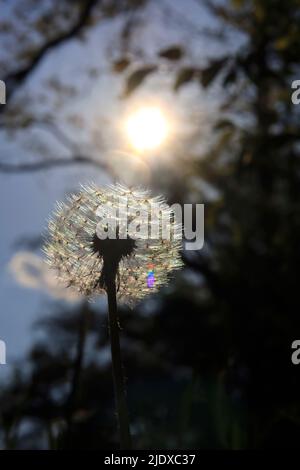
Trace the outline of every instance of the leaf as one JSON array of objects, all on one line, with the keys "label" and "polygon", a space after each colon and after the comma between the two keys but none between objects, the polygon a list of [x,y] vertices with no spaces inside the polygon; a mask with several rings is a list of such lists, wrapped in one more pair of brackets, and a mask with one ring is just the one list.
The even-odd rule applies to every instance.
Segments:
[{"label": "leaf", "polygon": [[169,60],[172,61],[176,61],[181,59],[184,53],[183,49],[179,46],[171,46],[173,47],[166,48],[159,52],[159,56]]},{"label": "leaf", "polygon": [[176,78],[176,80],[174,86],[174,90],[176,91],[184,85],[188,83],[192,80],[193,80],[197,72],[197,69],[191,67],[187,67],[180,70]]},{"label": "leaf", "polygon": [[266,15],[266,11],[265,7],[261,4],[257,3],[255,7],[254,12],[256,19],[261,22],[265,19]]},{"label": "leaf", "polygon": [[157,67],[155,66],[146,66],[145,68],[139,69],[135,71],[128,77],[124,94],[127,98],[138,86],[140,86],[146,77],[157,69]]},{"label": "leaf", "polygon": [[245,2],[245,0],[231,0],[231,2],[233,6],[234,7],[238,9],[239,9],[244,6]]},{"label": "leaf", "polygon": [[125,57],[122,57],[114,62],[112,68],[112,70],[116,73],[122,73],[130,64],[130,62],[129,58]]},{"label": "leaf", "polygon": [[288,48],[290,44],[290,41],[291,37],[289,36],[285,36],[278,38],[275,42],[275,46],[277,50],[282,51],[280,50],[284,50]]},{"label": "leaf", "polygon": [[223,85],[226,86],[236,81],[237,75],[237,70],[234,64],[233,66],[231,66],[224,76]]},{"label": "leaf", "polygon": [[206,88],[215,78],[216,76],[221,70],[227,61],[227,58],[221,58],[223,59],[219,59],[212,61],[210,65],[206,68],[201,71],[200,77],[200,81],[202,85],[202,86]]},{"label": "leaf", "polygon": [[230,128],[231,129],[235,127],[234,123],[231,120],[227,119],[222,119],[218,121],[215,126],[214,125],[215,130],[221,130]]}]

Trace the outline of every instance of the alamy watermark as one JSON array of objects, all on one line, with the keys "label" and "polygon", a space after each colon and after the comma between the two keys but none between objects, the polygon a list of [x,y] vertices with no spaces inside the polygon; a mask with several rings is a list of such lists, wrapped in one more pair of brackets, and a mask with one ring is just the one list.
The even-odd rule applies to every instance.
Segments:
[{"label": "alamy watermark", "polygon": [[291,346],[291,348],[295,350],[292,354],[291,356],[291,360],[294,365],[298,365],[300,362],[300,340],[294,340]]},{"label": "alamy watermark", "polygon": [[182,209],[181,204],[176,203],[167,208],[159,203],[152,203],[142,204],[137,208],[128,206],[127,198],[122,198],[117,205],[102,205],[97,208],[96,214],[100,219],[96,228],[96,233],[99,239],[103,240],[108,239],[122,239],[131,238],[135,240],[141,239],[164,240],[185,240],[185,250],[200,250],[204,244],[204,204],[184,204]]},{"label": "alamy watermark", "polygon": [[4,341],[2,340],[0,340],[0,365],[5,365],[6,363],[6,345]]},{"label": "alamy watermark", "polygon": [[[6,363],[6,345],[4,341],[0,340],[0,365],[5,365]],[[4,81],[0,80],[0,104],[6,104],[6,87]]]},{"label": "alamy watermark", "polygon": [[6,104],[6,86],[4,81],[0,80],[0,104]]},{"label": "alamy watermark", "polygon": [[298,105],[300,102],[300,80],[294,80],[291,85],[291,88],[296,90],[292,93],[291,99],[294,105]]}]

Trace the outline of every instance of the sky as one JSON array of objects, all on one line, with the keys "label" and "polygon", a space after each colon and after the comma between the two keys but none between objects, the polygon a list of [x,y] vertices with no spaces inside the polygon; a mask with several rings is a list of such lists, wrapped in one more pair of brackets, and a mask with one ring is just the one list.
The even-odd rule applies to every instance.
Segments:
[{"label": "sky", "polygon": [[[123,149],[126,145],[122,131],[122,120],[130,108],[147,99],[162,100],[177,118],[180,128],[184,128],[185,114],[193,109],[193,96],[187,91],[183,91],[175,97],[170,91],[170,77],[166,74],[149,80],[148,86],[138,91],[133,98],[124,101],[120,98],[124,81],[110,72],[110,62],[119,52],[118,36],[123,20],[117,17],[91,29],[85,41],[71,40],[47,55],[20,92],[21,98],[25,100],[25,110],[42,115],[49,112],[54,116],[57,127],[63,126],[71,141],[97,158],[107,158],[117,169],[123,157]],[[1,268],[0,279],[0,338],[7,343],[7,366],[0,366],[0,384],[12,371],[15,363],[24,357],[35,337],[34,323],[49,313],[52,302],[56,301],[57,293],[38,283],[35,287],[20,285],[23,278],[13,264],[14,257],[27,251],[25,239],[39,237],[45,230],[47,221],[56,201],[62,199],[67,191],[78,188],[79,184],[91,181],[101,184],[111,181],[108,176],[90,167],[81,166],[55,169],[29,174],[0,174],[0,210],[1,216],[0,263]],[[208,55],[220,54],[220,50],[215,48],[207,38],[199,33],[202,27],[214,26],[211,19],[195,0],[181,0],[152,0],[143,14],[144,23],[137,30],[131,47],[138,52],[141,43],[150,62],[156,55],[158,50],[173,44],[185,44],[191,54],[200,64],[205,62]],[[68,150],[41,127],[9,135],[0,130],[0,159],[6,161],[31,161],[45,155],[59,157],[68,155]],[[56,103],[51,94],[47,98],[46,102],[36,102],[36,96],[48,93],[47,81],[50,77],[58,78],[61,82],[73,85],[80,92],[74,98]],[[77,133],[69,123],[69,116],[75,113],[85,121],[85,131],[79,127]],[[129,164],[128,177],[144,172],[145,181],[149,162],[144,162],[143,168],[137,167],[135,174]],[[97,79],[87,77],[86,70],[98,69]],[[203,94],[204,121],[210,105]],[[42,256],[38,248],[31,267],[34,272],[33,262]]]}]

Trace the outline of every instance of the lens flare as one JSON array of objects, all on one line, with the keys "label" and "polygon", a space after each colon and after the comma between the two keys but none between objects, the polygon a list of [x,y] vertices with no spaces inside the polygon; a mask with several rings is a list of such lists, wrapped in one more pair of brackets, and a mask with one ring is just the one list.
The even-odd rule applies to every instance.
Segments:
[{"label": "lens flare", "polygon": [[145,107],[139,109],[128,117],[126,124],[126,129],[129,140],[132,146],[139,152],[156,149],[163,144],[167,137],[168,133],[168,127],[166,119],[164,115],[160,109],[156,107]]}]

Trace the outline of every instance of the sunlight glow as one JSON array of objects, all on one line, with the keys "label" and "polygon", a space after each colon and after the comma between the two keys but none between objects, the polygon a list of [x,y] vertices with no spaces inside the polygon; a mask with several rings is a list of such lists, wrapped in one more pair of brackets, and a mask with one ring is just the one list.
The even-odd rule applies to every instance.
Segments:
[{"label": "sunlight glow", "polygon": [[167,137],[169,131],[166,119],[161,110],[157,107],[144,107],[139,109],[128,117],[126,124],[126,129],[127,135],[132,146],[139,152],[156,149],[163,144]]}]

